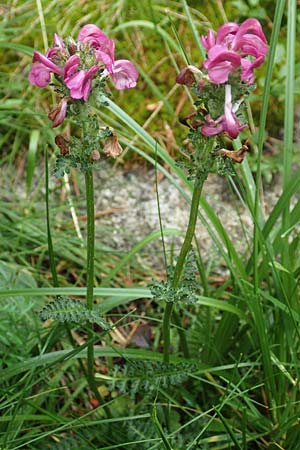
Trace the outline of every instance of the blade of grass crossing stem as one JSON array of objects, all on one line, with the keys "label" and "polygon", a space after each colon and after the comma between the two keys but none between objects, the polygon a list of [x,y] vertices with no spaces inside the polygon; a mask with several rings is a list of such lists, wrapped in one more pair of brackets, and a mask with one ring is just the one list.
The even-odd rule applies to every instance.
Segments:
[{"label": "blade of grass crossing stem", "polygon": [[[287,27],[287,67],[285,98],[284,138],[283,167],[283,192],[287,187],[291,177],[292,169],[294,118],[294,98],[295,76],[295,50],[296,28],[296,0],[288,0]],[[283,240],[283,244],[282,263],[286,268],[290,268],[291,264],[289,253],[289,238],[287,235]],[[286,202],[286,203],[282,213],[282,224],[283,232],[290,227],[290,201]],[[288,295],[290,295],[294,290],[294,285],[289,278],[290,277],[283,276],[284,285]]]},{"label": "blade of grass crossing stem", "polygon": [[36,2],[39,18],[42,34],[45,52],[46,52],[49,47],[48,42],[46,26],[45,22],[43,9],[42,5],[41,0],[36,0]]},{"label": "blade of grass crossing stem", "polygon": [[[294,99],[295,77],[295,52],[296,30],[296,0],[288,0],[287,23],[287,60],[286,64],[287,68],[285,90],[284,141],[283,164],[283,191],[285,190],[292,175],[293,142],[294,122]],[[295,338],[292,325],[292,317],[283,316],[278,312],[277,317],[279,339],[275,341],[279,342],[279,361],[285,361],[292,360],[296,368],[298,364],[295,355]],[[288,301],[289,307],[297,308],[298,299],[295,278],[288,273],[283,271],[280,273],[284,289]],[[287,271],[292,271],[292,263],[290,253],[289,235],[282,237],[282,264]],[[290,226],[290,201],[287,201],[282,212],[282,229],[284,233]],[[288,381],[285,376],[280,376],[278,383],[278,393],[281,402],[284,401],[288,387]]]},{"label": "blade of grass crossing stem", "polygon": [[254,274],[253,285],[254,290],[252,300],[250,304],[261,347],[262,356],[266,386],[268,399],[272,408],[273,420],[277,422],[277,414],[276,405],[277,393],[271,359],[270,350],[267,334],[265,320],[261,303],[261,298],[259,294],[259,269],[258,256],[260,228],[259,221],[260,202],[259,189],[261,181],[261,166],[262,154],[265,132],[266,121],[270,91],[271,81],[277,43],[285,4],[285,0],[278,0],[276,6],[268,59],[260,119],[259,126],[258,146],[255,199],[254,210],[255,215],[253,240],[254,244],[253,273]]},{"label": "blade of grass crossing stem", "polygon": [[218,409],[219,408],[215,408],[216,415],[218,416],[224,426],[225,429],[228,434],[231,438],[233,442],[237,449],[242,450],[243,450],[236,438],[236,437],[231,427],[228,422]]},{"label": "blade of grass crossing stem", "polygon": [[173,22],[171,18],[169,16],[169,21],[170,23],[174,33],[179,47],[181,51],[181,55],[185,61],[186,64],[190,66],[191,62],[186,52],[179,35],[177,31],[177,29]]},{"label": "blade of grass crossing stem", "polygon": [[47,236],[48,245],[48,249],[50,265],[51,272],[54,286],[58,288],[58,278],[57,274],[54,254],[52,238],[51,230],[50,217],[49,191],[49,177],[48,154],[48,148],[46,145],[45,156],[45,192],[46,214]]},{"label": "blade of grass crossing stem", "polygon": [[168,264],[167,262],[166,247],[165,243],[164,232],[162,222],[159,194],[158,185],[158,181],[157,160],[157,146],[156,144],[155,153],[155,187],[156,193],[157,209],[159,221],[160,232],[163,251],[164,261],[166,275],[167,277],[167,268]]},{"label": "blade of grass crossing stem", "polygon": [[191,16],[189,8],[187,4],[186,0],[181,0],[181,1],[186,18],[191,31],[195,42],[203,59],[205,59],[205,52],[203,48],[199,34]]},{"label": "blade of grass crossing stem", "polygon": [[170,444],[159,421],[157,416],[156,403],[154,403],[151,416],[152,421],[155,427],[157,433],[160,437],[162,441],[164,449],[167,450],[174,450],[172,446]]},{"label": "blade of grass crossing stem", "polygon": [[34,173],[36,164],[36,155],[37,155],[40,132],[39,130],[32,130],[30,134],[30,137],[28,151],[27,155],[26,174],[26,182],[27,194],[29,194],[31,187]]}]

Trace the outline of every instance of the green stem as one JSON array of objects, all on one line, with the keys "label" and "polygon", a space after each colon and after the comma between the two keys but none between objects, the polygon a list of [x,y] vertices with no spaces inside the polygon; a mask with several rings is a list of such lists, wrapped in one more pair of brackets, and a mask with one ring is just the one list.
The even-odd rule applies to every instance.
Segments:
[{"label": "green stem", "polygon": [[[190,213],[188,225],[184,241],[182,245],[180,253],[175,267],[173,281],[172,285],[174,289],[177,289],[180,283],[181,277],[184,270],[184,266],[186,257],[190,249],[195,230],[196,225],[200,199],[203,185],[204,181],[199,182],[196,180],[195,182],[190,209]],[[164,352],[164,362],[169,363],[170,332],[170,324],[173,308],[173,303],[167,303],[164,314],[163,323],[163,330]]]},{"label": "green stem", "polygon": [[85,173],[86,197],[87,221],[87,281],[86,279],[87,289],[86,300],[87,308],[91,310],[93,309],[93,303],[94,281],[94,258],[95,236],[94,211],[94,197],[93,174],[92,169],[88,169]]},{"label": "green stem", "polygon": [[[94,259],[95,239],[94,194],[93,173],[90,167],[85,173],[86,199],[87,221],[87,275],[86,286],[87,284],[86,302],[87,308],[91,310],[93,309],[94,298]],[[102,403],[102,399],[97,388],[94,371],[94,350],[93,341],[87,346],[87,361],[88,367],[87,380],[90,387],[99,403]],[[88,328],[88,340],[92,340],[93,336],[93,328],[89,323]]]}]

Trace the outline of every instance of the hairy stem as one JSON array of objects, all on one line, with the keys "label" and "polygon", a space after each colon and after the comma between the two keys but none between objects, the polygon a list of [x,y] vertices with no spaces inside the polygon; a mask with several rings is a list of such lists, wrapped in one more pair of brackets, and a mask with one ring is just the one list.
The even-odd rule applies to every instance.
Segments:
[{"label": "hairy stem", "polygon": [[[94,258],[95,238],[94,205],[94,194],[93,173],[90,167],[85,173],[86,198],[87,220],[87,278],[86,282],[87,288],[86,301],[87,309],[93,310],[94,277]],[[102,399],[96,386],[94,368],[94,359],[93,332],[93,328],[89,323],[88,328],[88,340],[92,340],[91,341],[87,348],[87,355],[88,367],[87,380],[89,385],[97,400],[102,404]]]},{"label": "hairy stem", "polygon": [[[190,209],[190,213],[188,225],[184,241],[182,245],[180,253],[175,267],[173,281],[173,288],[176,289],[179,287],[182,274],[183,274],[186,257],[190,249],[195,230],[197,219],[199,204],[201,196],[202,189],[204,181],[200,182],[196,180],[194,186],[193,194]],[[163,321],[163,330],[164,352],[164,362],[169,364],[170,331],[170,323],[172,315],[173,307],[173,303],[167,303],[165,309]]]}]

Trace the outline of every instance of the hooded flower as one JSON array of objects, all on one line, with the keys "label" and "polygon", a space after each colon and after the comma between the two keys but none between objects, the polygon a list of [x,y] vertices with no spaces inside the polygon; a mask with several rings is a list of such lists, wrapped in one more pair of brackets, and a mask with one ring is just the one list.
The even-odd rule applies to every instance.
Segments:
[{"label": "hooded flower", "polygon": [[47,57],[38,52],[34,52],[33,58],[32,62],[34,63],[38,62],[38,64],[33,64],[28,78],[30,83],[38,87],[45,87],[50,81],[51,77],[51,73],[54,73],[58,75],[62,75],[63,73],[62,69],[54,63]]},{"label": "hooded flower", "polygon": [[66,86],[70,89],[70,96],[74,99],[82,99],[85,101],[87,101],[91,91],[92,87],[92,80],[96,74],[99,70],[99,67],[97,65],[93,65],[88,71],[83,70],[77,71],[74,75],[70,76],[65,79]]},{"label": "hooded flower", "polygon": [[208,58],[204,61],[203,66],[208,72],[208,76],[213,83],[218,84],[224,83],[228,81],[229,74],[241,66],[241,79],[246,83],[254,83],[253,69],[260,66],[263,62],[268,51],[267,42],[260,24],[257,19],[246,19],[240,26],[234,22],[230,22],[221,26],[216,34],[210,29],[206,36],[202,36],[202,43],[205,49],[208,50]]},{"label": "hooded flower", "polygon": [[135,87],[137,82],[138,76],[138,72],[133,63],[128,60],[117,60],[107,71],[110,75],[115,86],[117,90],[129,89]]},{"label": "hooded flower", "polygon": [[239,104],[232,105],[231,87],[228,83],[225,87],[225,97],[224,114],[214,121],[209,114],[205,118],[206,122],[201,128],[201,132],[206,136],[214,136],[222,132],[226,132],[232,139],[236,138],[242,129],[246,127],[246,125],[241,124],[235,114],[239,106]]},{"label": "hooded flower", "polygon": [[207,69],[210,80],[215,84],[219,84],[227,82],[229,74],[239,67],[241,63],[241,59],[239,55],[235,52],[227,49],[222,45],[214,45],[208,52],[208,58],[203,64],[203,68]]},{"label": "hooded flower", "polygon": [[88,45],[94,49],[96,57],[98,62],[102,61],[109,70],[114,63],[115,57],[114,58],[115,45],[113,40],[108,38],[106,34],[96,26],[92,24],[88,24],[83,27],[79,32],[78,37],[78,41],[84,45],[90,44]]},{"label": "hooded flower", "polygon": [[48,49],[46,53],[46,57],[50,59],[51,61],[56,62],[57,59],[58,63],[62,58],[64,56],[67,54],[66,51],[63,41],[61,37],[55,33],[54,32],[53,43],[53,47]]}]

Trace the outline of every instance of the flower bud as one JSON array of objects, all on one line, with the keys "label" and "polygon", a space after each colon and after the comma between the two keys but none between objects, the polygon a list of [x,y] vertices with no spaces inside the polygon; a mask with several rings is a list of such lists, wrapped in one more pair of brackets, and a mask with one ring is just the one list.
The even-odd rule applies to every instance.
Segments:
[{"label": "flower bud", "polygon": [[94,149],[91,154],[91,160],[94,161],[98,161],[100,158],[100,154],[98,150]]}]

